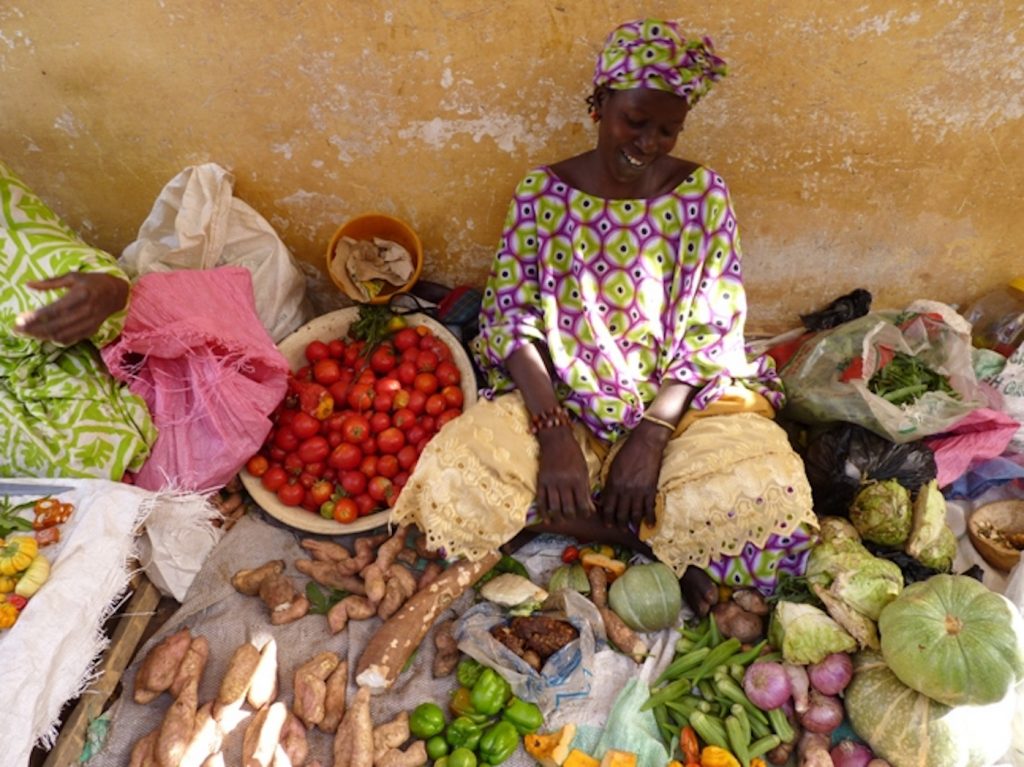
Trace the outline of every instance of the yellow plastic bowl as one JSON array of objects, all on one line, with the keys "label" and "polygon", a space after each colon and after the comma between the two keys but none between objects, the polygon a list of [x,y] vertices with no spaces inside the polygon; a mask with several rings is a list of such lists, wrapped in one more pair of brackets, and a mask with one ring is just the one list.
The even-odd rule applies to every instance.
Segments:
[{"label": "yellow plastic bowl", "polygon": [[337,287],[349,297],[356,301],[363,302],[360,292],[347,276],[345,269],[338,269],[338,275],[332,269],[336,249],[341,238],[348,237],[354,240],[363,240],[372,241],[375,237],[396,242],[408,251],[413,260],[413,271],[405,285],[398,286],[385,283],[380,293],[370,299],[370,303],[378,304],[387,303],[394,294],[408,291],[416,282],[421,274],[423,262],[422,244],[416,232],[402,220],[383,214],[371,213],[355,217],[343,224],[333,235],[326,252],[326,263],[328,274]]}]

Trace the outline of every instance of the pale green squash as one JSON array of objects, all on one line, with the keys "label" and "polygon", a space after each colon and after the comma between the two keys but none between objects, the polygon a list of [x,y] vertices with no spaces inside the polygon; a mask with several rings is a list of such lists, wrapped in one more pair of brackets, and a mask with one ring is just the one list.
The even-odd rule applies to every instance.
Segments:
[{"label": "pale green squash", "polygon": [[907,686],[939,702],[950,706],[987,704],[999,701],[1024,675],[1024,620],[1012,602],[968,576],[937,575],[908,587],[882,610],[878,622],[882,654],[891,671]]},{"label": "pale green squash", "polygon": [[979,767],[995,763],[1009,749],[1016,692],[1010,690],[1002,701],[981,706],[950,707],[937,702],[907,687],[889,669],[880,655],[872,651],[865,651],[854,656],[854,675],[844,694],[844,706],[850,723],[857,735],[867,742],[876,755],[885,759],[894,767]]},{"label": "pale green squash", "polygon": [[608,593],[609,606],[631,629],[644,632],[656,631],[676,625],[682,605],[681,589],[678,580],[672,570],[661,562],[629,566],[612,584]]}]

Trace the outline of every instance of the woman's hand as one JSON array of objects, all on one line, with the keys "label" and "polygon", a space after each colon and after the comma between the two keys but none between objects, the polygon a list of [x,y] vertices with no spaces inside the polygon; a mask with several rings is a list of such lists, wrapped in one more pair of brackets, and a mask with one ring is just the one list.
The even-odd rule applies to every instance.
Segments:
[{"label": "woman's hand", "polygon": [[581,449],[568,426],[559,426],[538,431],[540,450],[537,496],[537,509],[543,520],[569,519],[590,516],[596,512],[590,490],[587,464]]},{"label": "woman's hand", "polygon": [[108,274],[71,272],[54,278],[26,283],[28,287],[38,290],[66,289],[66,293],[57,300],[25,316],[19,316],[15,326],[19,332],[44,340],[51,340],[64,345],[70,345],[92,336],[109,316],[126,305],[131,285],[127,281]]},{"label": "woman's hand", "polygon": [[600,510],[602,518],[606,524],[624,528],[638,529],[641,522],[646,521],[650,526],[655,523],[655,499],[664,448],[672,435],[671,431],[663,426],[646,421],[642,421],[625,440],[624,444],[613,460],[600,499]]}]

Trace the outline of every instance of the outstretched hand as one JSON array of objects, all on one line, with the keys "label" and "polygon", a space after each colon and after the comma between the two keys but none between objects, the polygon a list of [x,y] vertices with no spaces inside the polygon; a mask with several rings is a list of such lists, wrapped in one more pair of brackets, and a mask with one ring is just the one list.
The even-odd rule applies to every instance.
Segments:
[{"label": "outstretched hand", "polygon": [[15,325],[16,331],[44,340],[50,340],[65,345],[70,345],[92,336],[109,316],[126,305],[130,288],[128,281],[107,274],[72,272],[53,278],[25,283],[34,290],[54,290],[65,289],[65,294],[55,301],[33,312],[19,316]]},{"label": "outstretched hand", "polygon": [[671,432],[661,426],[643,422],[627,437],[621,449],[614,457],[600,497],[600,513],[604,523],[624,529],[630,527],[636,531],[643,521],[650,525],[655,525],[655,500],[664,449]]},{"label": "outstretched hand", "polygon": [[591,516],[596,512],[589,485],[589,476],[585,458],[570,429],[565,426],[542,431],[539,436],[540,446],[537,497],[537,509],[542,519],[550,521]]}]

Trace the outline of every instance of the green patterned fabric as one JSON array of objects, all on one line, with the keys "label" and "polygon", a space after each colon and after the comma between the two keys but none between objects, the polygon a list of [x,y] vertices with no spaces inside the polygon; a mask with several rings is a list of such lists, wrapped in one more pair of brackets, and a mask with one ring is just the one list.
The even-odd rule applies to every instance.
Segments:
[{"label": "green patterned fabric", "polygon": [[103,272],[127,279],[110,255],[84,243],[0,161],[0,321],[0,477],[70,477],[120,479],[126,470],[139,469],[157,435],[144,402],[118,383],[107,373],[97,351],[119,335],[128,308],[109,317],[91,339],[68,347],[19,335],[13,329],[15,318],[24,311],[33,310],[60,297],[58,291],[34,291],[24,284],[73,271]]}]

